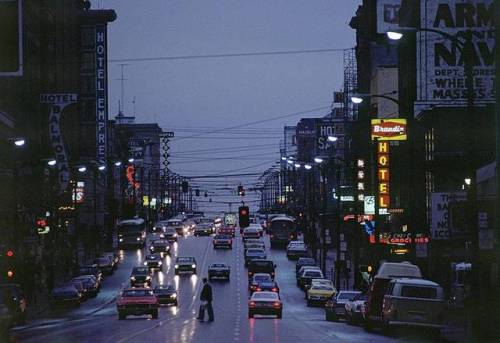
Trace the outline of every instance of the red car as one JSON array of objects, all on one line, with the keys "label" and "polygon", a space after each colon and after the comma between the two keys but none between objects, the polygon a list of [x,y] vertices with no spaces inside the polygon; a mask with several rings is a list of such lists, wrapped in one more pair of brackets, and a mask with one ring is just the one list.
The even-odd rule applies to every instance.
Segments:
[{"label": "red car", "polygon": [[159,301],[151,288],[128,288],[123,291],[117,302],[117,308],[120,320],[126,319],[127,315],[151,315],[153,319],[158,319],[158,315]]}]

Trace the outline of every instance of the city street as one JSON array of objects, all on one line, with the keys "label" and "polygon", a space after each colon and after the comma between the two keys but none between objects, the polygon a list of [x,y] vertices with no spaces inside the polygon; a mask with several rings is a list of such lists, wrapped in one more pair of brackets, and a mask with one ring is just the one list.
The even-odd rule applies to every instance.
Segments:
[{"label": "city street", "polygon": [[[144,250],[129,250],[124,252],[123,259],[117,271],[111,276],[105,278],[102,290],[97,297],[82,304],[80,308],[44,313],[43,318],[12,330],[11,337],[16,342],[185,342],[298,342],[302,341],[315,342],[373,342],[422,341],[423,337],[387,337],[379,333],[366,333],[361,327],[348,325],[343,322],[334,323],[325,321],[323,309],[306,307],[303,292],[295,285],[294,262],[287,259],[283,250],[270,250],[267,242],[268,257],[277,263],[277,278],[284,306],[283,319],[260,317],[253,319],[247,319],[247,304],[248,298],[246,272],[243,263],[243,250],[240,238],[235,238],[233,250],[213,250],[210,237],[197,237],[189,236],[173,244],[173,256],[194,256],[198,263],[198,275],[186,275],[174,276],[174,265],[172,257],[166,257],[164,270],[155,274],[153,285],[173,283],[178,290],[179,296],[179,307],[161,307],[159,320],[152,320],[145,316],[141,317],[129,316],[125,321],[119,321],[114,300],[122,287],[127,285],[132,267],[142,265],[145,255]],[[199,304],[199,293],[201,289],[201,278],[207,274],[208,265],[214,262],[225,262],[231,266],[231,282],[215,280],[211,282],[214,295],[215,323],[200,322],[195,319]]]}]

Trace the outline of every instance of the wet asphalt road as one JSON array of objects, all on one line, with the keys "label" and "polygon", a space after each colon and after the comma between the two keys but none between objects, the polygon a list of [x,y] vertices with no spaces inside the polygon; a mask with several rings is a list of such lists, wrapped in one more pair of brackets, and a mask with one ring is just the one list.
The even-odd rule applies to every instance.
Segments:
[{"label": "wet asphalt road", "polygon": [[[348,325],[343,322],[334,323],[325,321],[324,312],[321,308],[310,308],[306,306],[303,293],[295,284],[295,262],[287,260],[284,250],[270,250],[266,239],[268,257],[277,263],[277,280],[280,287],[283,304],[283,318],[280,320],[273,317],[248,318],[247,304],[248,298],[246,270],[243,264],[243,247],[239,237],[235,238],[232,250],[213,250],[210,237],[199,237],[187,236],[172,245],[172,257],[165,257],[163,271],[155,273],[153,284],[174,284],[179,294],[179,307],[161,307],[158,321],[145,316],[139,317],[129,316],[126,320],[118,321],[115,299],[122,288],[128,286],[130,271],[135,266],[141,266],[147,250],[131,250],[123,251],[122,262],[114,274],[105,278],[102,290],[97,297],[84,302],[79,308],[48,311],[42,314],[41,318],[11,330],[11,341],[20,342],[69,342],[73,343],[86,342],[96,343],[149,342],[324,342],[420,342],[428,340],[418,335],[409,337],[402,335],[387,337],[379,333],[366,333],[361,327]],[[202,283],[201,278],[207,275],[208,265],[215,262],[225,262],[231,266],[231,282],[213,281],[215,323],[200,322],[195,319],[199,304],[198,298]],[[189,274],[174,276],[174,256],[194,256],[198,264],[198,275]]]}]

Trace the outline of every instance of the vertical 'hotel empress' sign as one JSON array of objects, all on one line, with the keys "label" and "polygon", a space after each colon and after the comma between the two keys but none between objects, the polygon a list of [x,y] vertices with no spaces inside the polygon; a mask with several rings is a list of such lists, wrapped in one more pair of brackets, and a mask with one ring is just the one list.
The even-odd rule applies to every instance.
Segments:
[{"label": "vertical 'hotel empress' sign", "polygon": [[97,25],[95,31],[95,39],[96,73],[96,149],[97,147],[96,156],[98,163],[102,164],[106,163],[106,143],[107,135],[106,137],[107,111],[107,70],[106,41],[107,43],[106,34],[106,25]]}]

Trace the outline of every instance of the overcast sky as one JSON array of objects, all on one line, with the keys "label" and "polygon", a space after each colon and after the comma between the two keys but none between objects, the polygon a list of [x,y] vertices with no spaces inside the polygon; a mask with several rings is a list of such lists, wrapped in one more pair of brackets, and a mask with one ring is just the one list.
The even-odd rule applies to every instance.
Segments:
[{"label": "overcast sky", "polygon": [[[165,130],[174,131],[177,138],[196,135],[192,138],[174,140],[171,145],[171,170],[184,175],[198,175],[264,171],[279,159],[279,143],[284,125],[294,125],[302,117],[313,117],[327,114],[327,109],[284,118],[242,128],[209,134],[203,132],[267,119],[330,105],[333,91],[341,89],[343,77],[343,52],[337,51],[319,53],[145,61],[125,61],[125,114],[132,115],[134,110],[132,102],[135,96],[136,122],[156,122]],[[120,66],[112,60],[171,56],[190,56],[278,51],[352,48],[355,44],[355,34],[348,24],[361,0],[253,0],[249,1],[223,0],[93,0],[93,8],[113,8],[117,14],[117,20],[109,25],[109,74],[110,118],[117,114],[120,95]],[[214,189],[217,183],[198,181],[199,187],[217,193],[220,201],[233,199]],[[250,187],[257,178],[227,179],[227,186],[239,182]],[[216,204],[205,204],[214,209]],[[238,156],[242,158],[221,159]],[[228,209],[221,204],[219,209]]]}]

